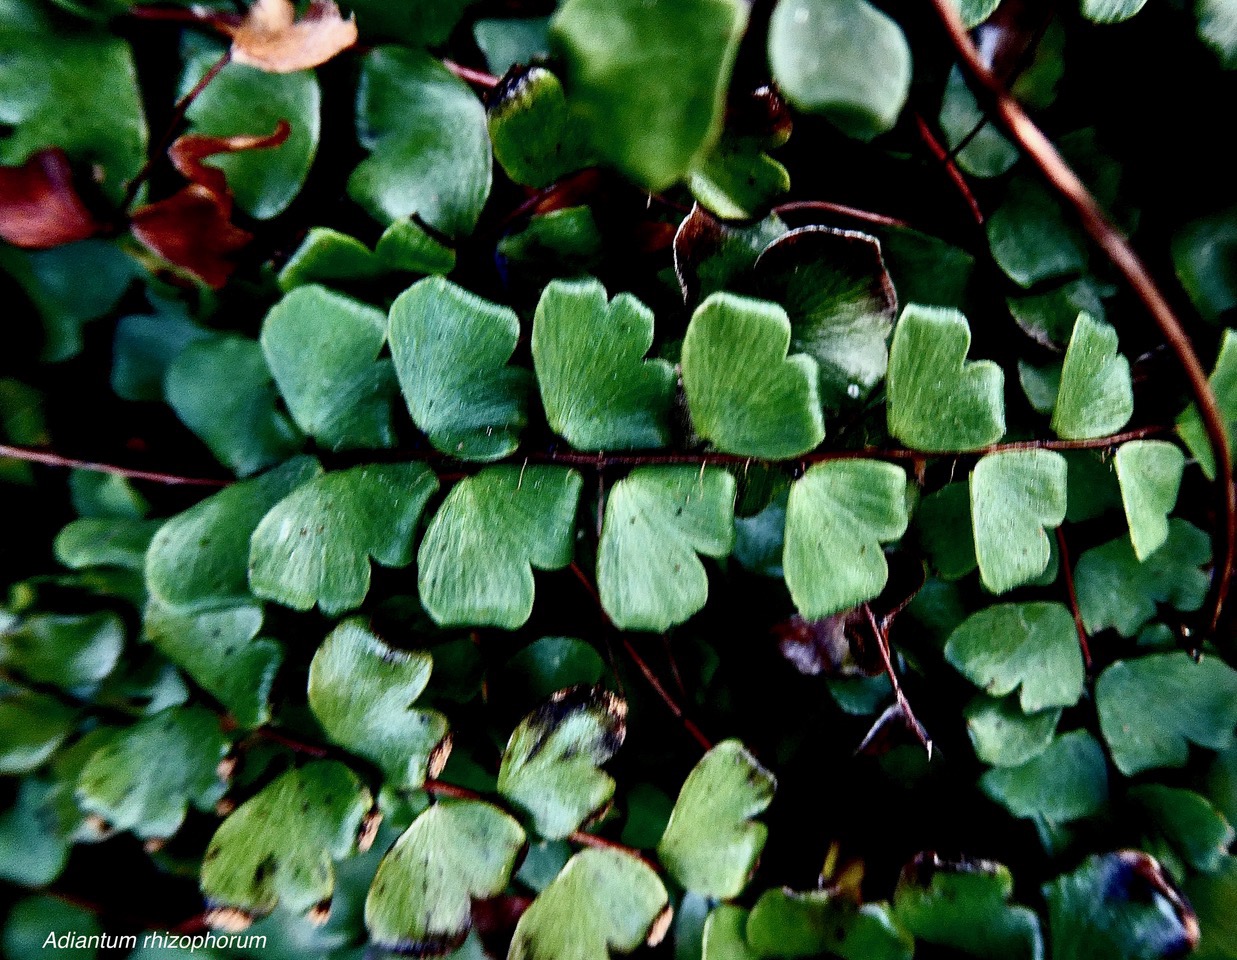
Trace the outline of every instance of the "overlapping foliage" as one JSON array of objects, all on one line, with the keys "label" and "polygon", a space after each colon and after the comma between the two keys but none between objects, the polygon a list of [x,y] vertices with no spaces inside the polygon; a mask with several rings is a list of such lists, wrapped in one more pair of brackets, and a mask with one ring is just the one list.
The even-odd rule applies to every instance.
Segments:
[{"label": "overlapping foliage", "polygon": [[[859,0],[567,0],[556,3],[379,2],[140,5],[126,0],[0,1],[0,265],[14,306],[0,377],[0,571],[9,590],[0,609],[0,878],[30,892],[7,916],[7,954],[33,957],[49,931],[206,929],[267,937],[214,955],[351,957],[370,954],[593,960],[654,947],[679,959],[1147,958],[1236,955],[1237,686],[1231,616],[1211,621],[1225,570],[1214,439],[1138,307],[1054,193],[987,117],[927,13]],[[1083,0],[1077,10],[960,0],[991,68],[1046,124],[1090,189],[1176,278],[1170,297],[1202,318],[1188,324],[1231,436],[1237,420],[1237,196],[1217,174],[1190,207],[1147,191],[1126,117],[1096,116],[1094,94],[1151,30],[1170,32],[1174,64],[1232,91],[1237,9]]]}]

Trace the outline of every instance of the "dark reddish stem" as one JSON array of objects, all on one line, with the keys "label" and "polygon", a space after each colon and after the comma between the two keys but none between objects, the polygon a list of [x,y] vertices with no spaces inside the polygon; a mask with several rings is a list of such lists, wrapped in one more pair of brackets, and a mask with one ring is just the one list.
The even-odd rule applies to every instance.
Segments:
[{"label": "dark reddish stem", "polygon": [[471,790],[431,778],[426,780],[421,788],[433,795],[465,800],[479,800],[483,799],[481,794]]},{"label": "dark reddish stem", "polygon": [[172,116],[159,142],[149,155],[144,165],[128,186],[122,206],[125,210],[132,204],[142,185],[149,177],[155,163],[163,156],[184,119],[186,112],[194,102],[231,60],[231,51],[227,50],[219,57],[197,82],[174,106]]},{"label": "dark reddish stem", "polygon": [[660,872],[659,866],[648,858],[643,852],[623,844],[592,834],[577,830],[567,836],[568,841],[577,845],[617,851],[642,860]]},{"label": "dark reddish stem", "polygon": [[984,217],[980,207],[965,178],[951,155],[938,140],[928,123],[921,114],[915,113],[915,120],[920,137],[934,157],[943,167],[947,175],[965,202],[977,226],[983,227]]},{"label": "dark reddish stem", "polygon": [[1233,482],[1233,461],[1225,419],[1208,381],[1207,374],[1178,318],[1133,248],[1064,159],[997,77],[987,68],[961,20],[955,0],[930,0],[963,66],[977,89],[993,106],[998,120],[1013,140],[1040,170],[1050,187],[1073,208],[1086,231],[1114,265],[1150,313],[1183,368],[1202,418],[1217,467],[1217,488],[1223,520],[1221,535],[1223,543],[1211,589],[1206,617],[1210,632],[1217,632],[1237,560],[1237,486]]},{"label": "dark reddish stem", "polygon": [[238,25],[241,19],[239,15],[200,9],[138,5],[129,9],[125,15],[132,19],[180,23],[205,27],[228,35]]},{"label": "dark reddish stem", "polygon": [[452,74],[468,83],[484,90],[492,89],[499,83],[500,78],[490,73],[462,65],[450,59],[444,58],[440,61]]},{"label": "dark reddish stem", "polygon": [[219,488],[227,486],[230,481],[206,478],[187,477],[165,473],[137,470],[108,464],[79,460],[62,456],[53,452],[0,444],[0,456],[46,466],[75,469],[91,472],[111,474],[129,479],[162,484]]},{"label": "dark reddish stem", "polygon": [[[690,737],[706,751],[712,749],[713,743],[687,715],[684,710],[666,689],[652,669],[635,648],[630,639],[620,634],[621,643],[624,649],[642,675],[672,714],[678,719]],[[603,607],[597,589],[577,563],[572,563],[569,567],[577,579],[592,598],[597,608],[609,627],[617,632],[616,628]]]},{"label": "dark reddish stem", "polygon": [[792,201],[773,208],[773,212],[779,216],[789,213],[806,212],[832,214],[881,226],[911,229],[910,223],[882,214],[826,201]]},{"label": "dark reddish stem", "polygon": [[1085,665],[1088,671],[1092,668],[1092,658],[1089,646],[1088,634],[1079,607],[1070,555],[1063,527],[1056,527],[1056,537],[1060,554],[1060,562],[1063,570],[1068,599]]},{"label": "dark reddish stem", "polygon": [[874,635],[886,674],[890,682],[897,702],[906,721],[924,747],[930,761],[933,751],[933,743],[926,730],[918,720],[902,688],[893,660],[886,627],[878,622],[869,604],[864,603],[863,610]]}]

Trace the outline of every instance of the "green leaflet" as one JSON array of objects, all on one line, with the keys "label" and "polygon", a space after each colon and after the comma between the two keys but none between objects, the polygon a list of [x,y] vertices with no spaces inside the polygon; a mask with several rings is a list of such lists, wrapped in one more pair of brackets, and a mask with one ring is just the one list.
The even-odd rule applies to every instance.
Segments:
[{"label": "green leaflet", "polygon": [[1198,948],[1192,956],[1199,960],[1228,960],[1237,948],[1237,912],[1233,907],[1237,902],[1237,857],[1231,856],[1225,857],[1220,868],[1212,875],[1198,874],[1188,877],[1185,887],[1191,906],[1197,911],[1202,935]]},{"label": "green leaflet", "polygon": [[162,522],[157,520],[139,520],[123,517],[83,517],[66,525],[53,541],[56,558],[60,563],[74,570],[83,570],[95,567],[113,567],[141,573],[144,563],[144,558],[150,542]]},{"label": "green leaflet", "polygon": [[379,47],[363,57],[357,100],[357,137],[371,155],[354,169],[348,183],[348,194],[378,221],[388,223],[414,215],[448,236],[466,235],[474,228],[489,194],[491,183],[491,150],[483,106],[469,89],[436,60],[422,52],[396,47]]},{"label": "green leaflet", "polygon": [[891,347],[887,383],[889,432],[912,448],[932,452],[971,451],[998,442],[1005,433],[1003,394],[1004,374],[1000,367],[990,361],[966,361],[971,339],[967,318],[955,310],[910,304],[905,308],[895,330]]},{"label": "green leaflet", "polygon": [[713,146],[721,132],[726,93],[749,11],[737,0],[565,0],[550,23],[550,43],[564,63],[563,80],[571,110],[581,123],[596,154],[654,193],[664,190],[685,177],[696,160]]},{"label": "green leaflet", "polygon": [[1202,872],[1214,872],[1222,867],[1237,833],[1224,817],[1207,799],[1189,790],[1154,784],[1143,784],[1130,789],[1128,796],[1147,820],[1154,849],[1163,848],[1159,856],[1166,860],[1180,856],[1192,869]]},{"label": "green leaflet", "polygon": [[508,75],[490,95],[487,106],[487,121],[495,158],[514,182],[534,187],[544,187],[587,164],[588,157],[579,125],[572,120],[561,82],[555,74],[539,65]]},{"label": "green leaflet", "polygon": [[130,44],[103,32],[73,34],[61,29],[44,33],[0,29],[0,111],[7,131],[0,141],[0,165],[19,165],[40,148],[61,147],[71,158],[98,166],[98,182],[111,202],[120,201],[128,181],[136,175],[146,159],[147,129]]},{"label": "green leaflet", "polygon": [[699,203],[718,215],[731,219],[751,220],[767,211],[777,198],[789,191],[791,185],[789,173],[785,167],[766,152],[766,144],[760,138],[735,136],[726,132],[710,153],[696,164],[691,173],[689,183],[693,195]]},{"label": "green leaflet", "polygon": [[202,340],[188,344],[168,366],[164,384],[165,398],[182,422],[209,447],[216,458],[238,476],[245,477],[280,462],[300,450],[305,438],[277,405],[278,398],[267,363],[257,342],[243,337],[230,336]]},{"label": "green leaflet", "polygon": [[223,705],[241,727],[258,727],[270,719],[269,696],[274,677],[282,660],[283,650],[277,642],[260,634],[263,618],[261,606],[249,603],[198,612],[181,610],[151,600],[143,615],[143,636]]},{"label": "green leaflet", "polygon": [[531,17],[511,19],[478,19],[473,26],[473,37],[484,56],[491,72],[501,76],[516,64],[528,64],[535,60],[548,58],[550,52],[548,32],[550,17]]},{"label": "green leaflet", "polygon": [[1133,411],[1132,386],[1128,360],[1116,351],[1118,339],[1115,329],[1080,313],[1066,352],[1061,375],[1061,383],[1053,413],[1052,428],[1060,436],[1067,439],[1085,439],[1113,434],[1127,423]]},{"label": "green leaflet", "polygon": [[117,323],[114,340],[111,385],[116,394],[126,400],[158,401],[165,398],[164,378],[168,366],[189,344],[210,338],[213,334],[195,324],[178,312],[123,316]]},{"label": "green leaflet", "polygon": [[1163,960],[1188,953],[1197,934],[1197,922],[1189,906],[1153,858],[1140,851],[1127,850],[1090,857],[1074,872],[1062,875],[1042,888],[1047,903],[1052,960]]},{"label": "green leaflet", "polygon": [[[49,931],[69,931],[87,938],[102,934],[102,928],[96,915],[86,908],[67,903],[50,895],[37,895],[21,900],[13,907],[7,918],[2,941],[5,955],[16,960],[30,960],[41,955]],[[77,960],[94,960],[98,947],[75,948],[70,955]]]},{"label": "green leaflet", "polygon": [[784,306],[791,322],[791,350],[811,356],[818,364],[820,395],[828,410],[838,410],[866,397],[886,373],[888,362],[888,340],[897,311],[897,297],[882,256],[880,242],[864,233],[811,226],[790,231],[767,246],[755,264],[755,284],[765,297]]},{"label": "green leaflet", "polygon": [[1004,806],[1016,817],[1033,818],[1055,825],[1090,816],[1098,812],[1106,801],[1108,792],[1107,771],[1102,749],[1092,736],[1084,731],[1075,731],[1059,736],[1043,751],[1025,763],[1014,767],[993,767],[980,778],[980,789],[991,798]]},{"label": "green leaflet", "polygon": [[386,320],[380,311],[316,285],[298,287],[284,296],[268,313],[263,322],[260,340],[266,360],[291,414],[300,428],[330,450],[392,446],[396,440],[390,414],[396,385],[390,360],[378,358],[386,340]]},{"label": "green leaflet", "polygon": [[312,227],[304,240],[281,269],[278,277],[280,288],[289,291],[306,284],[368,281],[395,270],[427,274],[445,274],[455,267],[456,252],[433,238],[413,220],[406,219],[394,222],[382,234],[373,251],[352,236],[327,227]]},{"label": "green leaflet", "polygon": [[[1176,274],[1200,314],[1208,321],[1217,322],[1223,314],[1237,306],[1237,270],[1234,266],[1233,255],[1237,250],[1237,209],[1228,208],[1184,225],[1172,238],[1171,251]],[[1227,3],[1230,22],[1237,24],[1237,20],[1231,20],[1234,10],[1228,0],[1204,0],[1198,5],[1200,34],[1204,29],[1208,12],[1219,12]],[[1226,31],[1230,58],[1237,54],[1237,32]],[[1237,65],[1237,60],[1232,60],[1229,66]]]},{"label": "green leaflet", "polygon": [[895,892],[893,910],[895,919],[920,941],[958,951],[981,960],[1042,960],[1043,947],[1038,916],[1027,907],[1011,905],[1014,878],[1005,866],[987,861],[943,862],[934,854],[919,854],[902,872]]},{"label": "green leaflet", "polygon": [[458,949],[470,931],[472,901],[492,898],[503,892],[526,840],[524,832],[516,821],[491,804],[476,801],[438,802],[419,816],[384,857],[365,902],[365,922],[373,942],[386,949],[419,956],[441,956]]},{"label": "green leaflet", "polygon": [[504,678],[519,689],[523,697],[536,702],[543,701],[559,690],[579,684],[595,685],[599,682],[606,669],[605,662],[593,646],[578,638],[546,636],[533,642],[512,657],[503,668]]},{"label": "green leaflet", "polygon": [[172,708],[144,719],[120,732],[91,756],[82,769],[77,784],[76,798],[83,811],[98,817],[112,829],[132,832],[143,839],[172,837],[180,827],[190,804],[201,811],[210,811],[227,787],[216,770],[231,746],[221,731],[218,717],[203,707]]},{"label": "green leaflet", "polygon": [[200,886],[208,905],[207,923],[224,929],[241,927],[281,906],[297,915],[328,910],[336,883],[333,862],[349,856],[373,840],[370,813],[374,803],[369,792],[346,766],[326,759],[285,772],[228,816],[213,835],[203,859]]},{"label": "green leaflet", "polygon": [[1041,753],[1053,740],[1062,712],[1061,708],[1049,709],[1029,714],[1024,712],[1016,699],[1010,696],[1000,700],[981,695],[971,701],[964,710],[968,732],[977,757],[983,762],[995,766],[1019,766]]},{"label": "green leaflet", "polygon": [[409,46],[437,46],[447,41],[471,0],[408,0],[398,3],[391,3],[386,0],[354,0],[348,5],[357,12],[360,28],[365,35],[391,38]]},{"label": "green leaflet", "polygon": [[818,372],[816,362],[803,354],[787,355],[791,339],[791,324],[784,310],[777,305],[727,293],[715,293],[695,310],[683,342],[681,364],[684,389],[696,431],[725,452],[768,459],[788,459],[814,449],[823,438],[825,430],[818,393]]},{"label": "green leaflet", "polygon": [[[997,128],[995,124],[987,123],[985,115],[972,93],[960,68],[953,67],[946,85],[939,117],[939,122],[949,148],[956,151],[955,158],[958,166],[965,172],[977,177],[986,178],[1000,176],[1011,168],[1020,156],[1018,148],[1008,141]],[[985,20],[995,9],[1000,0],[960,0],[964,19],[972,26]]]},{"label": "green leaflet", "polygon": [[747,920],[746,937],[752,951],[758,957],[797,958],[828,954],[847,960],[910,960],[915,946],[912,937],[897,924],[886,904],[869,903],[857,906],[845,896],[836,896],[825,890],[798,892],[783,888],[765,890],[756,902]]},{"label": "green leaflet", "polygon": [[537,835],[549,840],[564,838],[596,816],[610,803],[616,782],[599,767],[616,753],[626,736],[626,703],[604,689],[580,686],[561,691],[523,719],[512,734],[502,757],[497,786],[501,795],[528,814]]},{"label": "green leaflet", "polygon": [[1135,554],[1130,539],[1124,536],[1086,551],[1078,560],[1074,573],[1080,612],[1088,632],[1093,633],[1113,626],[1124,636],[1132,636],[1156,615],[1157,603],[1169,603],[1178,610],[1193,611],[1202,605],[1210,578],[1199,569],[1211,559],[1210,541],[1206,534],[1180,518],[1171,518],[1168,523],[1168,535],[1163,545],[1141,563]]},{"label": "green leaflet", "polygon": [[[1227,424],[1227,432],[1231,446],[1237,436],[1237,331],[1230,328],[1225,330],[1215,367],[1209,379],[1210,387],[1215,395],[1223,418]],[[1190,405],[1177,420],[1177,431],[1208,479],[1214,479],[1216,474],[1215,456],[1196,405]]]},{"label": "green leaflet", "polygon": [[970,477],[970,494],[975,552],[983,584],[993,593],[1003,593],[1037,578],[1047,569],[1051,555],[1051,542],[1045,528],[1059,526],[1065,520],[1067,497],[1067,462],[1059,453],[1043,450],[1026,450],[987,455],[979,461]]},{"label": "green leaflet", "polygon": [[674,237],[674,258],[675,272],[686,304],[696,303],[719,291],[741,289],[745,275],[753,269],[760,255],[769,244],[787,232],[787,226],[774,214],[749,226],[726,224],[712,217],[700,204],[696,204],[689,215],[681,223]]},{"label": "green leaflet", "polygon": [[628,954],[647,942],[655,945],[664,935],[670,916],[667,892],[654,870],[642,861],[619,851],[587,848],[575,854],[554,881],[541,893],[517,923],[507,960],[607,960],[611,950]]},{"label": "green leaflet", "polygon": [[675,389],[675,375],[672,365],[663,359],[643,359],[654,341],[654,313],[629,294],[620,294],[610,301],[602,284],[591,279],[571,282],[553,281],[544,290],[538,304],[532,328],[532,352],[537,379],[549,425],[575,448],[583,450],[659,448],[670,442],[669,417]]},{"label": "green leaflet", "polygon": [[426,504],[438,488],[437,477],[422,463],[362,466],[317,476],[300,486],[272,508],[254,530],[249,547],[249,584],[255,595],[304,611],[317,604],[326,615],[336,614],[360,606],[368,593],[371,575],[370,558],[387,567],[402,567],[411,562],[413,534]]},{"label": "green leaflet", "polygon": [[1133,16],[1141,10],[1147,0],[1082,0],[1081,5],[1083,16],[1094,22],[1104,24],[1114,23],[1123,21]]},{"label": "green leaflet", "polygon": [[1237,671],[1212,656],[1195,663],[1186,652],[1172,652],[1118,661],[1106,669],[1097,682],[1095,697],[1100,726],[1116,766],[1128,777],[1147,769],[1185,766],[1189,742],[1213,750],[1223,750],[1229,745],[1237,722]]},{"label": "green leaflet", "polygon": [[[282,74],[268,73],[243,64],[229,62],[190,105],[186,113],[193,134],[215,137],[270,134],[283,119],[291,126],[287,140],[277,147],[215,155],[204,162],[223,171],[238,206],[252,217],[265,221],[283,212],[300,192],[317,152],[320,126],[320,90],[313,70]],[[221,52],[212,45],[187,61],[179,95],[185,95],[211,67]]]},{"label": "green leaflet", "polygon": [[1115,456],[1116,469],[1133,549],[1139,561],[1144,561],[1165,543],[1168,537],[1168,515],[1175,506],[1185,463],[1185,456],[1176,445],[1163,441],[1132,441],[1121,445]]},{"label": "green leaflet", "polygon": [[923,498],[920,502],[913,518],[921,544],[927,552],[938,575],[945,580],[959,580],[977,567],[969,488],[967,483],[953,482]]},{"label": "green leaflet", "polygon": [[114,670],[124,649],[125,637],[124,622],[113,612],[100,612],[83,615],[34,614],[6,626],[0,619],[0,663],[4,668],[35,684],[49,684],[69,690],[94,688]]},{"label": "green leaflet", "polygon": [[757,960],[758,955],[751,950],[746,939],[746,926],[750,912],[740,907],[728,904],[720,904],[709,912],[702,932],[702,960]]},{"label": "green leaflet", "polygon": [[836,613],[878,596],[888,577],[888,567],[879,544],[900,538],[907,529],[906,476],[901,468],[877,461],[840,460],[817,464],[791,486],[787,509],[783,561],[786,583],[800,614],[810,621]]},{"label": "green leaflet", "polygon": [[74,728],[78,711],[52,697],[27,691],[7,692],[0,699],[0,774],[9,775],[27,773],[37,768],[52,755]]},{"label": "green leaflet", "polygon": [[677,882],[686,889],[717,899],[729,899],[740,895],[754,871],[767,836],[767,827],[751,820],[771,804],[777,780],[736,740],[726,740],[711,748],[697,764],[684,783],[667,826],[657,848],[658,858]]},{"label": "green leaflet", "polygon": [[50,803],[57,789],[41,780],[28,778],[21,781],[17,795],[12,805],[0,815],[0,880],[26,887],[41,887],[49,885],[61,874],[68,859],[71,842]]},{"label": "green leaflet", "polygon": [[641,467],[616,483],[608,494],[597,560],[597,583],[603,607],[619,629],[661,632],[688,619],[707,603],[708,576],[696,553],[719,558],[729,555],[735,543],[734,517],[735,479],[726,471],[714,468],[702,471],[692,467]]},{"label": "green leaflet", "polygon": [[256,478],[230,486],[166,521],[155,535],[145,560],[146,584],[152,598],[172,607],[203,608],[231,604],[250,597],[247,579],[250,535],[270,508],[291,491],[320,472],[317,462],[308,457],[298,457]]},{"label": "green leaflet", "polygon": [[1019,604],[999,604],[973,614],[951,634],[944,651],[947,660],[981,689],[994,696],[1004,696],[1020,688],[1020,704],[1024,712],[1032,713],[1052,707],[1069,707],[1077,703],[1083,692],[1084,672],[1083,659],[1071,614],[1062,604],[1035,602]]},{"label": "green leaflet", "polygon": [[431,522],[418,552],[419,582],[422,604],[439,625],[486,625],[515,629],[527,621],[532,609],[534,594],[532,567],[553,571],[571,563],[576,510],[583,479],[574,471],[544,465],[522,468],[502,466],[489,468],[456,484]]},{"label": "green leaflet", "polygon": [[391,648],[359,621],[349,619],[335,628],[316,652],[309,670],[308,704],[329,737],[348,750],[371,761],[383,770],[389,785],[405,789],[420,788],[427,776],[437,776],[451,750],[447,719],[439,712],[412,707],[425,690],[434,664],[431,655],[422,651],[406,652]]},{"label": "green leaflet", "polygon": [[768,36],[768,57],[773,76],[788,99],[805,112],[822,114],[848,135],[867,141],[893,127],[907,98],[911,77],[911,52],[899,24],[864,0],[780,0],[773,13]]},{"label": "green leaflet", "polygon": [[1020,174],[1010,181],[1003,203],[988,217],[986,228],[992,255],[1003,271],[1018,285],[1028,288],[1043,280],[1075,276],[1087,267],[1087,249],[1085,240],[1052,194],[1036,180]]},{"label": "green leaflet", "polygon": [[519,319],[511,309],[493,304],[439,277],[420,280],[399,296],[391,307],[389,337],[396,372],[412,418],[438,450],[465,460],[494,460],[513,452],[518,446],[519,432],[526,422],[525,404],[531,377],[527,370],[508,366],[519,335]]}]

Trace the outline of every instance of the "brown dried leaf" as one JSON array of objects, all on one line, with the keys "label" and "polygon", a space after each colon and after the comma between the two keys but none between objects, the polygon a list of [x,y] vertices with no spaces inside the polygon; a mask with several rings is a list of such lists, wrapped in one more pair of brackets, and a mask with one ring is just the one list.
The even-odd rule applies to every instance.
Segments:
[{"label": "brown dried leaf", "polygon": [[74,185],[72,171],[65,153],[57,147],[35,152],[23,165],[15,167],[0,167],[0,238],[20,248],[42,250],[91,237],[100,231],[102,226],[85,206]]},{"label": "brown dried leaf", "polygon": [[324,63],[355,44],[358,34],[354,15],[345,20],[336,4],[330,0],[312,0],[304,17],[297,22],[292,0],[257,0],[244,20],[232,32],[231,60],[273,73],[289,73],[312,68]]},{"label": "brown dried leaf", "polygon": [[273,133],[265,136],[212,137],[194,134],[181,137],[170,147],[169,156],[177,170],[190,181],[189,185],[170,197],[139,209],[131,216],[131,230],[140,242],[171,263],[195,275],[216,290],[225,284],[236,267],[229,256],[251,242],[252,235],[231,223],[233,201],[223,171],[202,163],[206,158],[216,154],[277,147],[287,139],[291,129],[287,121],[280,121]]}]

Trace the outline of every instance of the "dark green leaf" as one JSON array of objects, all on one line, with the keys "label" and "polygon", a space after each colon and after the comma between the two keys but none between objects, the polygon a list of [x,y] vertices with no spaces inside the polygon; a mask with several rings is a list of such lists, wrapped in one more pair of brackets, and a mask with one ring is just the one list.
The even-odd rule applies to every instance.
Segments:
[{"label": "dark green leaf", "polygon": [[980,695],[970,702],[965,709],[968,732],[977,757],[983,762],[997,766],[1019,766],[1036,756],[1049,746],[1053,739],[1062,713],[1060,708],[1043,710],[1035,713],[1025,713],[1015,698],[996,699]]},{"label": "dark green leaf", "polygon": [[390,360],[379,358],[386,339],[386,319],[380,311],[314,284],[293,289],[271,309],[264,320],[260,340],[265,358],[293,417],[299,427],[329,449],[393,446],[395,439],[391,414],[396,385]]},{"label": "dark green leaf", "polygon": [[531,700],[542,701],[558,690],[581,684],[593,685],[599,682],[606,668],[601,655],[589,644],[577,638],[548,636],[536,640],[507,661],[503,669],[504,682],[509,680],[520,683],[522,693]]},{"label": "dark green leaf", "polygon": [[95,687],[114,670],[124,649],[125,631],[123,621],[113,612],[100,612],[86,615],[34,614],[8,626],[0,625],[0,663],[5,669],[37,684],[50,684],[66,689]]},{"label": "dark green leaf", "polygon": [[1079,273],[1087,266],[1087,250],[1083,239],[1051,193],[1035,180],[1020,175],[1010,183],[1004,201],[989,217],[986,228],[992,255],[1003,271],[1020,286],[1029,287],[1040,281]]},{"label": "dark green leaf", "polygon": [[536,66],[507,76],[490,94],[487,104],[487,122],[495,158],[513,182],[534,187],[543,187],[588,164],[588,157],[579,125],[570,114],[563,88],[557,76],[546,68]]},{"label": "dark green leaf", "polygon": [[767,890],[759,897],[748,918],[745,935],[752,952],[759,957],[796,958],[827,954],[847,960],[910,960],[914,947],[912,936],[898,925],[887,905],[871,903],[858,906],[841,896],[836,896],[825,890],[798,892],[783,888]]},{"label": "dark green leaf", "polygon": [[77,711],[53,697],[25,691],[0,696],[0,774],[7,775],[25,773],[37,768],[52,755],[73,729]]},{"label": "dark green leaf", "polygon": [[1099,744],[1086,731],[1072,731],[1057,738],[1043,751],[1025,763],[1015,767],[993,767],[980,778],[980,789],[993,800],[1003,805],[1016,817],[1038,819],[1054,825],[1090,816],[1098,812],[1107,800],[1108,791],[1106,762]]},{"label": "dark green leaf", "polygon": [[468,233],[474,228],[491,186],[491,151],[483,107],[470,90],[437,61],[423,53],[396,47],[383,47],[370,52],[363,60],[357,107],[357,136],[371,155],[354,169],[348,184],[348,193],[377,220],[386,223],[415,215],[451,237]]},{"label": "dark green leaf", "polygon": [[952,633],[945,648],[945,658],[974,683],[993,696],[1004,697],[1020,687],[1020,703],[1024,712],[1032,713],[1052,707],[1069,707],[1077,703],[1083,692],[1084,664],[1071,613],[1059,603],[1034,602],[1019,604],[999,604],[975,613]]},{"label": "dark green leaf", "polygon": [[[1195,306],[1206,320],[1216,322],[1225,314],[1237,307],[1237,232],[1237,209],[1229,208],[1186,224],[1172,238],[1172,256],[1177,276]],[[1207,13],[1218,14],[1230,0],[1203,0],[1200,4],[1200,34],[1210,24],[1218,24],[1220,16],[1207,17]],[[1229,31],[1224,40],[1229,69],[1237,65],[1237,34]]]},{"label": "dark green leaf", "polygon": [[[1237,436],[1237,330],[1230,328],[1225,330],[1215,367],[1209,379],[1209,384],[1216,397],[1223,419],[1227,422],[1227,433],[1231,446]],[[1216,473],[1215,456],[1197,408],[1192,404],[1177,420],[1177,429],[1182,439],[1208,479],[1214,479]]]},{"label": "dark green leaf", "polygon": [[1214,872],[1222,867],[1227,857],[1227,852],[1237,835],[1224,816],[1203,797],[1191,791],[1157,784],[1145,784],[1130,789],[1129,798],[1149,820],[1155,832],[1194,869],[1203,872]]},{"label": "dark green leaf", "polygon": [[1096,705],[1102,731],[1116,765],[1127,777],[1148,769],[1185,766],[1190,742],[1214,751],[1227,748],[1237,725],[1237,671],[1216,658],[1208,657],[1196,664],[1185,651],[1147,655],[1138,659],[1117,661],[1105,670],[1096,683]]}]

